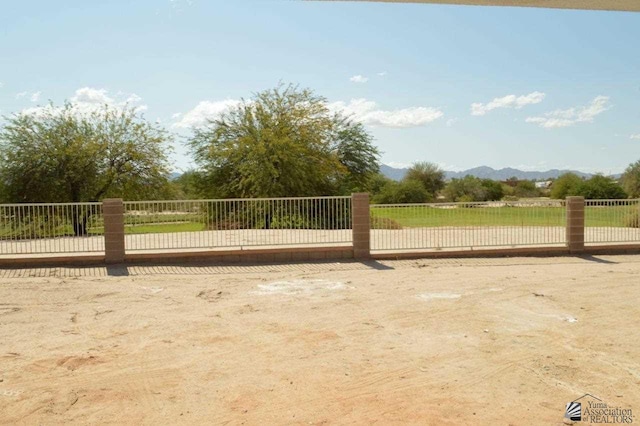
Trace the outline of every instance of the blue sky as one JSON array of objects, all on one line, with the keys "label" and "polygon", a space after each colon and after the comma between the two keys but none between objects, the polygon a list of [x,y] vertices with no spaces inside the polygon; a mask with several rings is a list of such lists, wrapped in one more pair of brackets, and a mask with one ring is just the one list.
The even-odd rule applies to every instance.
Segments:
[{"label": "blue sky", "polygon": [[[640,158],[640,14],[633,13],[354,2],[319,2],[288,0],[154,0],[94,2],[25,0],[4,5],[0,19],[0,113],[5,115],[67,99],[87,106],[103,102],[138,105],[149,120],[157,120],[181,137],[239,99],[283,82],[308,87],[327,99],[332,109],[341,109],[364,123],[374,136],[384,163],[399,166],[422,160],[435,162],[452,171],[482,165],[538,170],[570,168],[591,172],[616,173]],[[179,142],[172,157],[177,170],[190,167],[186,149]]]}]

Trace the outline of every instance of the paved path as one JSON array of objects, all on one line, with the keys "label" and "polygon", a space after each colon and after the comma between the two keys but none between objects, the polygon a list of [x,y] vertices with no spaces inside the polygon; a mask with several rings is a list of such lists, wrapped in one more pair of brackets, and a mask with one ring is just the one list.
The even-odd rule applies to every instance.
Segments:
[{"label": "paved path", "polygon": [[[152,234],[125,235],[127,251],[191,250],[218,249],[224,250],[316,246],[338,246],[351,244],[351,230],[230,230],[228,231],[207,231]],[[371,238],[371,250],[400,250],[423,249],[531,246],[547,245],[552,246],[563,245],[565,241],[565,227],[512,227],[467,227],[407,228],[399,230],[373,230]],[[66,237],[51,239],[12,241],[0,241],[0,257],[23,257],[35,254],[82,253],[102,253],[104,249],[104,239],[100,236],[93,237]],[[598,227],[600,228],[586,228],[585,240],[589,243],[640,242],[640,229],[628,228]]]}]

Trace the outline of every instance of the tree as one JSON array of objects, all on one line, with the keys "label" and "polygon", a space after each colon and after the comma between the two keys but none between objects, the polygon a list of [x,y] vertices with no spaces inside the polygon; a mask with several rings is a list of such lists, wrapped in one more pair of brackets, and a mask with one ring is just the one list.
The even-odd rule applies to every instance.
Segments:
[{"label": "tree", "polygon": [[514,195],[520,198],[524,198],[535,197],[539,196],[539,192],[536,187],[534,182],[527,180],[523,180],[518,182],[514,190]]},{"label": "tree", "polygon": [[584,180],[572,173],[566,173],[554,181],[551,190],[551,198],[563,199],[568,196],[582,196],[587,199],[616,199],[627,198],[627,194],[617,181],[611,178],[600,175],[593,175],[589,180]]},{"label": "tree", "polygon": [[[6,118],[6,123],[0,131],[0,177],[2,181],[4,200],[10,202],[75,202],[96,201],[111,196],[139,199],[151,196],[166,187],[168,179],[167,143],[170,139],[165,131],[148,122],[132,108],[116,109],[108,106],[88,112],[80,112],[69,102],[62,107],[56,107],[52,104],[34,113],[20,113]],[[74,215],[73,228],[76,235],[86,235],[87,215]]]},{"label": "tree", "polygon": [[582,196],[586,199],[620,199],[627,198],[627,194],[621,186],[612,178],[601,175],[596,175],[583,182],[576,188],[575,194],[568,194],[571,195],[577,195]]},{"label": "tree", "polygon": [[216,191],[213,195],[223,197],[277,197],[330,195],[366,189],[378,171],[378,151],[372,144],[372,138],[362,125],[338,113],[331,113],[324,98],[316,95],[308,89],[301,90],[291,85],[281,86],[255,94],[252,99],[243,101],[203,127],[194,129],[189,144],[195,161],[202,169],[204,180]]},{"label": "tree", "polygon": [[203,194],[205,191],[203,187],[201,174],[197,170],[190,169],[181,174],[173,179],[171,183],[176,188],[175,192],[177,193],[176,199],[185,199],[187,200],[203,198]]},{"label": "tree", "polygon": [[634,163],[630,164],[626,169],[622,176],[621,180],[623,188],[630,197],[635,198],[640,198],[640,160]]},{"label": "tree", "polygon": [[486,191],[485,198],[486,201],[496,201],[501,200],[504,196],[504,189],[501,183],[497,181],[490,179],[482,179],[481,183],[485,190]]},{"label": "tree", "polygon": [[565,199],[569,195],[576,195],[577,188],[582,184],[583,180],[577,175],[573,173],[565,173],[557,178],[552,184],[551,188],[550,197],[556,199]]},{"label": "tree", "polygon": [[444,180],[445,176],[444,171],[440,167],[433,163],[427,162],[417,162],[412,165],[407,172],[403,180],[415,180],[421,182],[427,191],[434,196],[441,190],[444,188],[445,184]]},{"label": "tree", "polygon": [[470,175],[464,177],[459,179],[452,179],[443,190],[444,195],[449,201],[456,202],[486,201],[487,191],[483,185],[481,179]]},{"label": "tree", "polygon": [[394,181],[390,181],[382,187],[381,191],[373,198],[374,202],[382,204],[393,204],[416,203],[424,203],[432,200],[431,194],[427,192],[422,183],[416,180],[405,180],[398,182]]}]

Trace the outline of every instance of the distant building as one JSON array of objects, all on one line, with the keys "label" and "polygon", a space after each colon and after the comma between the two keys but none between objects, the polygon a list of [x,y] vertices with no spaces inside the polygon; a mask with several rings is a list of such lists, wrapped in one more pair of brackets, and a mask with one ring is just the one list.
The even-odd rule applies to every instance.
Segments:
[{"label": "distant building", "polygon": [[553,181],[549,180],[547,181],[545,181],[535,182],[535,187],[538,189],[547,189],[551,186]]}]

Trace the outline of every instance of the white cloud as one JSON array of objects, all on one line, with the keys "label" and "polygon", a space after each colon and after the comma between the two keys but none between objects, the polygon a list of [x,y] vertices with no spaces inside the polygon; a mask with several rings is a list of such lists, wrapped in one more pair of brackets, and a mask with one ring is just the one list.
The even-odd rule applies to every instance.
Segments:
[{"label": "white cloud", "polygon": [[387,75],[387,73],[388,72],[385,71],[377,73],[378,76],[383,77]]},{"label": "white cloud", "polygon": [[446,121],[446,127],[452,127],[460,120],[457,118],[451,118]]},{"label": "white cloud", "polygon": [[24,91],[26,92],[21,92],[16,94],[16,99],[20,99],[28,95],[28,92]]},{"label": "white cloud", "polygon": [[4,83],[2,82],[0,82],[0,89],[4,87]]},{"label": "white cloud", "polygon": [[471,115],[478,116],[482,116],[492,110],[499,108],[511,108],[520,109],[527,105],[536,104],[542,102],[546,96],[545,93],[539,92],[533,92],[529,94],[520,96],[513,95],[509,95],[499,98],[495,98],[490,102],[486,104],[478,103],[473,103],[471,106]]},{"label": "white cloud", "polygon": [[598,115],[610,109],[609,97],[605,96],[598,96],[593,99],[589,105],[580,107],[574,107],[564,110],[557,110],[546,113],[541,117],[528,117],[525,122],[537,124],[541,127],[546,128],[559,128],[572,126],[578,123],[591,122]]},{"label": "white cloud", "polygon": [[30,101],[33,102],[38,102],[38,101],[40,97],[41,93],[39,90],[38,92],[34,92],[30,97]]},{"label": "white cloud", "polygon": [[631,136],[630,134],[630,139],[640,140],[640,134],[632,134]]},{"label": "white cloud", "polygon": [[413,164],[414,163],[404,162],[389,162],[384,164],[391,167],[393,168],[402,169],[410,168]]},{"label": "white cloud", "polygon": [[[387,111],[379,109],[375,102],[364,99],[353,99],[349,103],[341,102],[335,102],[327,104],[328,109],[333,112],[340,112],[350,116],[355,120],[367,125],[385,127],[401,128],[421,126],[436,120],[444,115],[439,109],[430,107],[414,107]],[[229,99],[221,101],[202,101],[189,111],[185,113],[176,113],[171,116],[176,121],[171,127],[180,128],[200,127],[207,124],[209,120],[215,119],[228,110],[240,104],[240,100]]]},{"label": "white cloud", "polygon": [[350,81],[356,83],[364,83],[368,82],[369,78],[365,77],[361,75],[357,75],[350,78]]},{"label": "white cloud", "polygon": [[191,110],[183,114],[179,113],[173,114],[172,118],[176,119],[182,117],[181,120],[173,124],[173,127],[181,128],[200,127],[207,124],[208,121],[216,118],[229,109],[238,105],[242,101],[230,99],[215,102],[207,101],[203,101]]},{"label": "white cloud", "polygon": [[134,93],[132,93],[126,98],[125,103],[130,104],[134,104],[138,103],[142,101],[142,98],[138,95]]},{"label": "white cloud", "polygon": [[[87,114],[101,109],[106,105],[118,109],[124,108],[126,106],[133,108],[138,112],[147,110],[147,105],[140,104],[142,98],[135,94],[126,95],[119,92],[115,98],[110,97],[107,90],[88,87],[84,87],[76,90],[74,94],[69,100],[72,106],[72,111],[77,114]],[[53,107],[47,104],[47,106],[27,108],[21,111],[23,114],[33,114],[38,115],[46,112],[53,113],[57,111],[62,111],[63,107]],[[40,96],[40,91],[31,95],[31,101],[36,102]],[[23,95],[19,95],[26,96],[25,91]]]},{"label": "white cloud", "polygon": [[107,95],[108,91],[105,89],[98,89],[87,87],[85,87],[80,89],[76,90],[75,95],[71,98],[71,102],[74,103],[99,104],[97,105],[111,104],[115,101]]},{"label": "white cloud", "polygon": [[383,127],[402,128],[423,126],[440,118],[445,114],[437,108],[431,107],[413,107],[388,111],[379,109],[375,102],[364,99],[352,99],[348,104],[341,101],[328,104],[328,108],[333,111],[338,111],[350,115],[353,119],[361,122],[367,125]]},{"label": "white cloud", "polygon": [[459,166],[441,162],[436,162],[436,165],[441,169],[445,171],[455,172],[459,172],[464,170],[463,168]]}]

